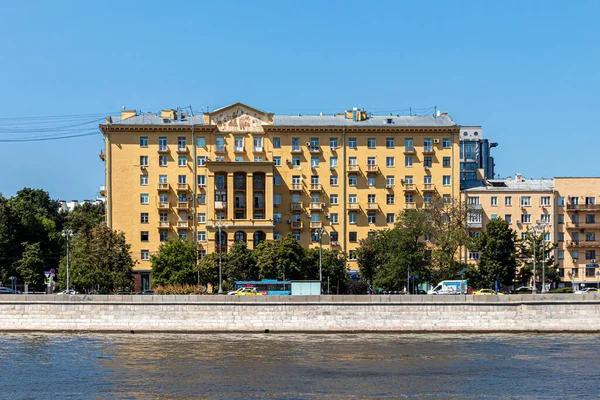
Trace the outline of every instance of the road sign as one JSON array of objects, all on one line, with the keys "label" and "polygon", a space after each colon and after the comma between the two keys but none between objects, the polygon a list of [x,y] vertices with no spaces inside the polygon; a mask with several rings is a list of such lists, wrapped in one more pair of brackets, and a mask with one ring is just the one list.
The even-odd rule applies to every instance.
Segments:
[{"label": "road sign", "polygon": [[55,275],[55,271],[56,270],[52,269],[49,271],[51,275]]},{"label": "road sign", "polygon": [[417,275],[412,275],[414,276],[409,276],[410,279],[418,279],[421,277]]}]

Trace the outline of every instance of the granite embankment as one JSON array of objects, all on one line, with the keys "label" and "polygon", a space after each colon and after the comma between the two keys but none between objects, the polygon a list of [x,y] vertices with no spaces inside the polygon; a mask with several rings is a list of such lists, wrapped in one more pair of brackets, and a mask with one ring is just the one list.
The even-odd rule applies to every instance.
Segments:
[{"label": "granite embankment", "polygon": [[561,332],[600,332],[600,295],[549,294],[545,295],[464,296],[390,296],[386,295],[360,296],[276,296],[254,297],[222,296],[106,296],[1,295],[0,300],[0,331],[30,331],[165,332],[307,332],[447,332],[451,331],[474,332],[517,332],[522,331]]}]

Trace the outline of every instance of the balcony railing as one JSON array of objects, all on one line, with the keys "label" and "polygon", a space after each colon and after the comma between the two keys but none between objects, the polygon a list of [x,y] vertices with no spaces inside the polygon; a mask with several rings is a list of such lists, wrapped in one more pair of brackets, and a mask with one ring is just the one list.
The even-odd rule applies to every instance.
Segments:
[{"label": "balcony railing", "polygon": [[369,172],[373,173],[378,171],[378,166],[375,164],[368,164],[367,167],[367,172]]},{"label": "balcony railing", "polygon": [[301,211],[302,209],[302,203],[298,202],[292,202],[291,205],[291,211]]},{"label": "balcony railing", "polygon": [[433,191],[434,191],[434,185],[430,183],[425,183],[423,187],[423,191],[428,191],[426,192]]},{"label": "balcony railing", "polygon": [[215,201],[214,204],[214,208],[217,210],[222,210],[226,209],[227,205],[227,202],[225,201]]},{"label": "balcony railing", "polygon": [[311,229],[315,229],[322,228],[323,225],[321,221],[311,221],[310,223],[310,227]]},{"label": "balcony railing", "polygon": [[302,189],[302,184],[298,183],[292,183],[290,186],[290,190],[293,191],[301,191]]},{"label": "balcony railing", "polygon": [[566,225],[567,229],[600,229],[600,223],[593,222],[589,223],[582,222],[578,223],[567,223]]},{"label": "balcony railing", "polygon": [[482,221],[468,221],[467,224],[468,228],[482,228]]},{"label": "balcony railing", "polygon": [[360,209],[359,203],[354,202],[350,202],[347,204],[347,208],[350,210],[356,210]]},{"label": "balcony railing", "polygon": [[579,247],[583,248],[592,247],[600,247],[600,241],[589,241],[581,240],[577,241],[571,240],[567,242],[567,247]]},{"label": "balcony railing", "polygon": [[260,153],[264,152],[264,147],[262,146],[254,146],[253,150],[255,154],[256,153]]},{"label": "balcony railing", "polygon": [[177,190],[180,191],[188,191],[189,189],[188,184],[186,183],[178,183]]},{"label": "balcony railing", "polygon": [[187,146],[178,146],[177,151],[179,153],[187,153],[188,151],[188,150]]},{"label": "balcony railing", "polygon": [[408,183],[404,185],[404,189],[402,189],[406,192],[411,192],[416,190],[415,187],[415,185],[411,183]]},{"label": "balcony railing", "polygon": [[169,185],[170,184],[161,182],[161,183],[158,184],[158,190],[161,191],[168,191],[169,189]]},{"label": "balcony railing", "polygon": [[159,221],[158,224],[158,228],[161,229],[167,229],[171,226],[170,225],[168,221]]},{"label": "balcony railing", "polygon": [[348,167],[348,172],[355,172],[359,171],[359,166],[356,164],[349,164]]},{"label": "balcony railing", "polygon": [[404,150],[404,154],[413,154],[415,153],[415,149],[414,146],[405,146]]},{"label": "balcony railing", "polygon": [[301,230],[303,229],[303,225],[302,221],[292,221],[291,224],[291,229],[294,230]]},{"label": "balcony railing", "polygon": [[322,210],[323,208],[323,203],[319,202],[311,202],[310,205],[310,209],[313,210]]},{"label": "balcony railing", "polygon": [[158,150],[159,153],[167,153],[169,150],[168,146],[164,145],[164,146],[159,145]]},{"label": "balcony railing", "polygon": [[177,209],[181,209],[182,210],[184,209],[188,209],[189,205],[188,206],[188,202],[178,202],[177,205]]},{"label": "balcony railing", "polygon": [[416,204],[413,202],[408,202],[406,203],[405,204],[405,209],[414,209],[416,208]]},{"label": "balcony railing", "polygon": [[292,146],[291,151],[291,153],[296,154],[302,153],[302,150],[300,146]]},{"label": "balcony railing", "polygon": [[235,146],[234,152],[239,153],[243,153],[244,151],[244,147],[242,146]]},{"label": "balcony railing", "polygon": [[573,211],[580,210],[585,211],[600,210],[600,204],[567,204],[567,210],[575,210]]},{"label": "balcony railing", "polygon": [[369,202],[368,204],[367,202],[367,210],[376,210],[380,207],[378,207],[378,203],[373,202]]},{"label": "balcony railing", "polygon": [[312,154],[319,154],[323,151],[322,150],[320,146],[310,146],[309,148],[309,152]]},{"label": "balcony railing", "polygon": [[170,206],[169,202],[159,202],[157,208],[160,210],[167,210],[171,207]]},{"label": "balcony railing", "polygon": [[322,189],[322,185],[317,183],[312,183],[310,186],[310,190],[313,191],[321,191]]},{"label": "balcony railing", "polygon": [[219,153],[223,153],[226,152],[226,147],[223,145],[216,145],[215,148],[215,152]]},{"label": "balcony railing", "polygon": [[426,154],[433,153],[434,151],[432,146],[424,146],[423,149],[423,153]]},{"label": "balcony railing", "polygon": [[189,225],[188,222],[189,221],[178,221],[177,224],[177,228],[180,229],[187,229]]}]

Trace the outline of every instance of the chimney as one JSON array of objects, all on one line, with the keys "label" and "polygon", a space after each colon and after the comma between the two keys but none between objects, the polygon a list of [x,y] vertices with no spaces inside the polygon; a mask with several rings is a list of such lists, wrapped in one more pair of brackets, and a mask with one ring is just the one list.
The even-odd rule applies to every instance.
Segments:
[{"label": "chimney", "polygon": [[121,115],[121,119],[124,120],[137,116],[137,111],[135,110],[122,110]]},{"label": "chimney", "polygon": [[522,174],[518,173],[515,176],[515,180],[518,182],[522,182],[523,180]]},{"label": "chimney", "polygon": [[162,119],[177,120],[177,111],[173,109],[169,109],[167,110],[161,110],[161,117]]}]

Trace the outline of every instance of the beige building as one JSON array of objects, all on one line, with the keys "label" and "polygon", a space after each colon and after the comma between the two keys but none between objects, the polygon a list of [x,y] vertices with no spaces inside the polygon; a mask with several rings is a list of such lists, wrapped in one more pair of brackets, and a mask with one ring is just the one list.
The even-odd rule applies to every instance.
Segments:
[{"label": "beige building", "polygon": [[[100,156],[106,163],[107,222],[110,227],[125,232],[138,263],[135,268],[137,286],[145,286],[150,276],[150,255],[169,237],[178,237],[197,243],[199,256],[220,249],[224,251],[236,241],[245,241],[251,249],[264,239],[276,239],[291,232],[304,247],[318,246],[321,233],[323,246],[349,253],[349,268],[356,269],[354,251],[371,230],[391,227],[398,210],[421,207],[437,195],[453,199],[459,195],[459,127],[446,113],[439,116],[377,116],[355,109],[333,115],[276,115],[237,103],[202,115],[190,115],[174,110],[163,110],[160,115],[123,111],[120,116],[111,116],[100,127],[105,139],[105,148]],[[219,241],[218,229],[220,224],[222,231]]]}]

